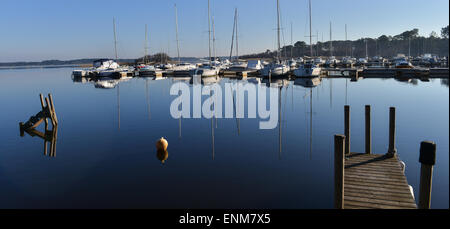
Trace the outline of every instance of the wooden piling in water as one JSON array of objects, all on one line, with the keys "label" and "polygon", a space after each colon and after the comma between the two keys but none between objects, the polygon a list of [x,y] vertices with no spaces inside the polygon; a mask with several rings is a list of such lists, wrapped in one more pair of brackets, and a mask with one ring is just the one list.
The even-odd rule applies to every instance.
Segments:
[{"label": "wooden piling in water", "polygon": [[433,167],[435,163],[436,157],[436,145],[434,142],[426,141],[421,142],[419,162],[421,163],[420,185],[419,198],[419,203],[418,205],[419,209],[429,209],[431,205],[431,195],[432,181]]},{"label": "wooden piling in water", "polygon": [[349,105],[345,105],[344,109],[345,121],[344,126],[345,124],[345,154],[350,154],[350,107]]},{"label": "wooden piling in water", "polygon": [[344,158],[345,138],[347,138],[343,135],[335,135],[334,138],[335,155],[334,158],[334,172],[335,176],[334,195],[335,193],[334,200],[334,207],[337,209],[343,209],[344,207],[344,167],[345,163]]},{"label": "wooden piling in water", "polygon": [[21,137],[22,136],[24,131],[35,129],[38,126],[43,122],[45,122],[45,128],[46,130],[48,126],[48,122],[47,119],[48,117],[51,121],[54,128],[58,123],[57,117],[56,116],[55,109],[53,104],[53,100],[51,94],[49,94],[49,98],[45,98],[45,106],[44,103],[44,99],[41,93],[40,95],[41,111],[40,111],[35,115],[30,117],[28,121],[26,123],[20,122],[19,125],[21,133]]},{"label": "wooden piling in water", "polygon": [[50,104],[49,102],[49,105],[51,107],[49,107],[56,125],[58,124],[58,120],[56,114],[53,101],[52,95],[49,92],[48,96]]},{"label": "wooden piling in water", "polygon": [[[46,109],[44,103],[43,95],[41,94],[40,93],[40,98],[41,106],[42,110],[45,110]],[[48,121],[46,117],[45,120],[45,126],[47,130],[48,125]]]},{"label": "wooden piling in water", "polygon": [[396,155],[397,151],[395,147],[395,118],[396,116],[395,111],[395,107],[390,107],[389,120],[389,146],[387,154],[387,156],[392,157]]},{"label": "wooden piling in water", "polygon": [[371,148],[371,109],[370,105],[366,105],[365,108],[365,150],[366,154],[370,154],[372,153]]}]

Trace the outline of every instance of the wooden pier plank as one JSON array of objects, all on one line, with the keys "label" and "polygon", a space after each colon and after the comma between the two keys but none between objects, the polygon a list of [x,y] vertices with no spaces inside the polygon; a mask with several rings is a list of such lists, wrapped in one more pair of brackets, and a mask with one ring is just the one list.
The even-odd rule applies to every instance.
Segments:
[{"label": "wooden pier plank", "polygon": [[381,208],[386,209],[412,209],[417,208],[413,195],[411,194],[409,186],[398,159],[396,157],[388,158],[386,156],[377,154],[366,154],[352,153],[347,156],[345,161],[344,182],[344,209],[377,209]]}]

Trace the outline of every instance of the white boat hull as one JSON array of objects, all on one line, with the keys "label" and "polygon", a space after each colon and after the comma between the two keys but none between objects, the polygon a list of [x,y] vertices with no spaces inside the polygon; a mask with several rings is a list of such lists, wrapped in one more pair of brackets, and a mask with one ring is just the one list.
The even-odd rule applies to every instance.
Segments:
[{"label": "white boat hull", "polygon": [[202,77],[208,77],[217,76],[219,73],[219,69],[217,68],[200,68],[190,71],[190,75],[198,75]]},{"label": "white boat hull", "polygon": [[261,75],[265,77],[269,77],[269,73],[271,73],[271,76],[274,77],[284,76],[288,74],[289,70],[290,69],[286,66],[282,66],[284,67],[266,68],[262,69],[261,71]]},{"label": "white boat hull", "polygon": [[320,76],[321,70],[321,68],[299,68],[295,70],[294,71],[294,75],[297,77],[316,77]]}]

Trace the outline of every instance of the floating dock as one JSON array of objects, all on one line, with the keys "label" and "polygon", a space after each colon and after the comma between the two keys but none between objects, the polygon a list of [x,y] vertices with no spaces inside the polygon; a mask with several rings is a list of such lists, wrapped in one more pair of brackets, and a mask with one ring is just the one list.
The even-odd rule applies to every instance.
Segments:
[{"label": "floating dock", "polygon": [[379,78],[393,78],[398,77],[421,78],[449,78],[449,73],[448,68],[414,68],[410,69],[392,68],[322,68],[321,75],[331,78],[336,77],[350,77]]}]

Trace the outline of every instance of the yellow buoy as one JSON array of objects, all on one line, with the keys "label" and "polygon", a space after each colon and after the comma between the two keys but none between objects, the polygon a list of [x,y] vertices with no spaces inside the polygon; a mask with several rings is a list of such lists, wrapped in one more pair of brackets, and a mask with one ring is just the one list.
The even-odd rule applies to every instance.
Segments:
[{"label": "yellow buoy", "polygon": [[156,142],[156,147],[158,151],[166,151],[168,146],[168,144],[167,140],[162,137]]}]

